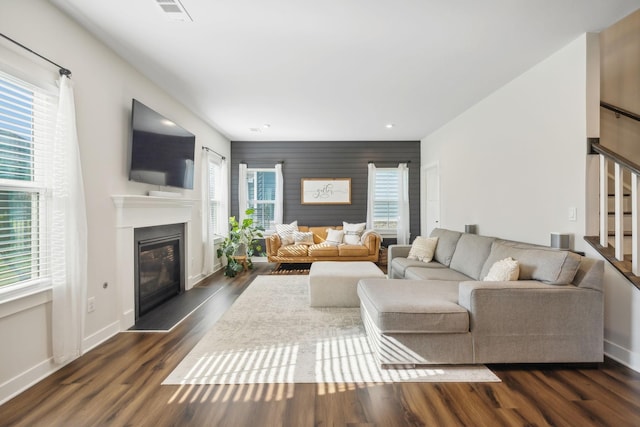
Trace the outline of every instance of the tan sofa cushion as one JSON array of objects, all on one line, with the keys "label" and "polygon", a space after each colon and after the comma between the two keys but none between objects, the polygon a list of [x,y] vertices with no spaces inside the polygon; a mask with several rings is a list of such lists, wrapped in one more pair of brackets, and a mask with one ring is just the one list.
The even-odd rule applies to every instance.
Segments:
[{"label": "tan sofa cushion", "polygon": [[339,255],[338,248],[339,247],[327,244],[317,244],[309,246],[308,249],[309,256],[316,257],[330,257],[334,256],[334,257]]},{"label": "tan sofa cushion", "polygon": [[283,257],[302,257],[307,256],[308,253],[307,248],[310,246],[304,245],[288,245],[279,248],[277,255]]},{"label": "tan sofa cushion", "polygon": [[363,245],[353,245],[343,244],[338,246],[338,252],[340,256],[369,256],[369,251],[367,247]]}]

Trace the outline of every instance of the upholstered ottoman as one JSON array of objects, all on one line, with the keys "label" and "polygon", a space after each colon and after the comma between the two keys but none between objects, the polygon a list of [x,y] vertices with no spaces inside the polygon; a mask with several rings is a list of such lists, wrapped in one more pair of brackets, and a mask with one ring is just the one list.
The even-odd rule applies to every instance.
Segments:
[{"label": "upholstered ottoman", "polygon": [[360,302],[357,292],[357,285],[360,279],[367,278],[386,278],[386,276],[373,262],[325,261],[320,261],[312,263],[309,275],[309,284],[310,306],[315,307],[329,306],[340,307],[360,307]]}]

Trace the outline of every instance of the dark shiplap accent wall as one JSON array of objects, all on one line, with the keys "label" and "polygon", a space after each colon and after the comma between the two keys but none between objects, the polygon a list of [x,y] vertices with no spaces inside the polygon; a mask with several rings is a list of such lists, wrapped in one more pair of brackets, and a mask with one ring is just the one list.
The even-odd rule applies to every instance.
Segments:
[{"label": "dark shiplap accent wall", "polygon": [[[337,141],[325,142],[262,142],[232,141],[231,146],[231,214],[238,216],[238,166],[241,161],[247,163],[249,168],[273,168],[277,162],[283,161],[284,195],[284,222],[289,223],[297,219],[300,225],[318,226],[327,225],[341,225],[343,221],[352,223],[365,222],[366,218],[368,161],[374,161],[378,167],[397,167],[398,163],[409,161],[409,184],[411,235],[412,240],[420,231],[420,141],[355,141],[341,142]],[[301,178],[351,178],[351,205],[301,205]]]}]

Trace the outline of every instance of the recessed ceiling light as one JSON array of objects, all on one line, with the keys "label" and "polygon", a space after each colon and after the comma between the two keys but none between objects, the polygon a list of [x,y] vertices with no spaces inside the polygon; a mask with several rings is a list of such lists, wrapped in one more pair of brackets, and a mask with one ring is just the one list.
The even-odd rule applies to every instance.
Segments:
[{"label": "recessed ceiling light", "polygon": [[175,126],[177,125],[173,122],[167,119],[163,119],[162,122],[165,126]]},{"label": "recessed ceiling light", "polygon": [[266,123],[262,126],[264,129],[268,129],[272,126],[270,124]]},{"label": "recessed ceiling light", "polygon": [[394,128],[393,127],[396,125],[392,123],[389,123],[384,126],[388,129]]},{"label": "recessed ceiling light", "polygon": [[261,129],[260,128],[252,127],[248,129],[252,132],[261,132]]}]

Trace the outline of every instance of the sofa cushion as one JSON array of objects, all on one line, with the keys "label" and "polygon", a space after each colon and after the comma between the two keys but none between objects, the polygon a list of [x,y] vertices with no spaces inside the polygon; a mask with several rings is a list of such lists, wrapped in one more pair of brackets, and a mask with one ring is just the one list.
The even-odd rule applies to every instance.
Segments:
[{"label": "sofa cushion", "polygon": [[448,268],[427,268],[415,266],[406,268],[404,275],[404,279],[415,280],[432,280],[451,281],[458,282],[471,280],[472,278],[455,270]]},{"label": "sofa cushion", "polygon": [[467,310],[457,304],[458,292],[457,283],[436,281],[428,282],[397,279],[363,279],[358,282],[357,291],[361,304],[377,327],[383,333],[467,333],[469,329],[469,316]]},{"label": "sofa cushion", "polygon": [[343,222],[343,227],[344,235],[343,240],[345,244],[355,245],[360,243],[360,240],[366,226],[366,223],[362,223],[352,224],[345,222]]},{"label": "sofa cushion", "polygon": [[519,276],[519,265],[518,261],[508,256],[507,258],[497,261],[491,266],[487,275],[482,279],[485,281],[514,281],[518,280]]},{"label": "sofa cushion", "polygon": [[392,259],[391,264],[391,269],[404,278],[405,270],[409,267],[432,268],[436,268],[445,269],[446,267],[436,261],[432,261],[428,263],[425,263],[421,261],[414,260],[410,260],[407,258],[401,257],[397,257]]},{"label": "sofa cushion", "polygon": [[310,245],[314,244],[314,237],[312,232],[307,232],[295,231],[293,232],[294,244],[297,244],[295,245],[301,244],[306,245]]},{"label": "sofa cushion", "polygon": [[297,220],[289,224],[275,224],[276,232],[280,237],[283,246],[290,245],[294,243],[293,233],[298,231],[298,225]]},{"label": "sofa cushion", "polygon": [[344,234],[343,230],[327,229],[326,232],[327,232],[326,239],[324,243],[331,245],[336,246],[342,243]]},{"label": "sofa cushion", "polygon": [[494,262],[507,257],[511,257],[519,262],[520,269],[519,280],[538,280],[544,283],[555,285],[562,285],[571,284],[579,267],[581,260],[579,255],[569,251],[565,251],[533,245],[529,245],[522,243],[502,241],[495,241],[492,246],[491,252],[485,263],[482,274],[486,275]]},{"label": "sofa cushion", "polygon": [[283,246],[278,249],[277,255],[281,257],[304,257],[308,255],[307,245],[286,245],[288,246]]},{"label": "sofa cushion", "polygon": [[308,252],[309,256],[316,257],[337,257],[339,254],[337,245],[333,245],[326,243],[322,243],[320,244],[315,244],[308,247]]},{"label": "sofa cushion", "polygon": [[429,237],[417,236],[413,242],[411,246],[410,251],[407,258],[411,260],[417,260],[422,261],[427,263],[431,261],[433,257],[438,240],[438,237]]},{"label": "sofa cushion", "polygon": [[338,246],[338,250],[339,256],[357,256],[362,257],[360,256],[365,256],[365,257],[369,255],[369,251],[367,247],[363,245],[342,244]]},{"label": "sofa cushion", "polygon": [[430,233],[430,237],[438,237],[438,242],[434,254],[434,260],[442,264],[447,267],[449,266],[458,241],[462,234],[462,233],[455,231],[437,228]]},{"label": "sofa cushion", "polygon": [[[493,237],[482,236],[465,233],[460,238],[457,243],[450,265],[451,268],[468,276],[477,280],[481,279],[481,273],[492,249],[492,244],[496,239]],[[504,256],[493,261],[505,258]]]}]

